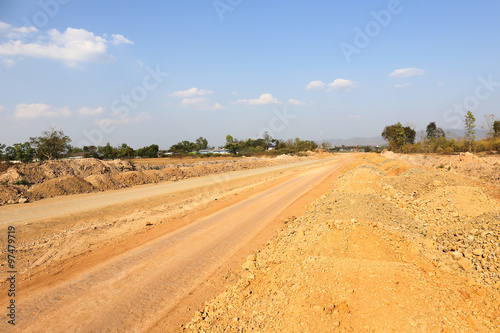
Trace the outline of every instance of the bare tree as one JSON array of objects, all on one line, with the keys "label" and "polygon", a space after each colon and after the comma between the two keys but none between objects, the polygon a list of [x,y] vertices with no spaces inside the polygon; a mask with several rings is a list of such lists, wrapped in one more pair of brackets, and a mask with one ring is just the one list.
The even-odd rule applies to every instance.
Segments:
[{"label": "bare tree", "polygon": [[493,114],[486,114],[488,115],[484,115],[486,125],[481,127],[485,127],[488,132],[488,136],[489,138],[493,138],[494,136],[494,129],[495,115]]}]

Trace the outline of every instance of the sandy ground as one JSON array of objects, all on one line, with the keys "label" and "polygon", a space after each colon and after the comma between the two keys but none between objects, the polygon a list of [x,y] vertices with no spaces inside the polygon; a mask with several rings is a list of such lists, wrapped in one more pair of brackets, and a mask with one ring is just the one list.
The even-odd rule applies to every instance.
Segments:
[{"label": "sandy ground", "polygon": [[[199,287],[263,231],[296,201],[319,186],[335,169],[338,163],[330,160],[309,161],[181,181],[92,194],[84,194],[48,199],[33,203],[0,207],[4,223],[15,226],[17,231],[18,290],[23,290],[20,294],[17,331],[38,332],[94,331],[99,332],[112,331],[129,332],[156,329],[163,331],[177,331],[182,320],[186,321],[190,313],[178,304],[196,290],[201,298],[207,294]],[[0,302],[9,302],[3,294]],[[6,263],[4,250],[1,261]],[[171,309],[176,315],[168,316]]]},{"label": "sandy ground", "polygon": [[348,166],[344,176],[335,181],[332,189],[308,207],[307,212],[300,217],[289,219],[285,228],[262,249],[249,256],[241,268],[242,276],[236,283],[196,312],[187,327],[188,332],[479,332],[500,332],[500,247],[500,204],[488,188],[478,187],[477,183],[454,173],[419,169],[375,155],[366,155]]},{"label": "sandy ground", "polygon": [[91,158],[85,159],[47,161],[34,163],[9,165],[4,163],[0,163],[3,168],[0,174],[0,205],[22,204],[52,197],[112,190],[126,188],[133,186],[179,180],[204,176],[212,174],[223,174],[232,171],[254,169],[267,166],[287,164],[321,157],[326,154],[310,153],[311,157],[301,157],[282,155],[272,158],[242,158],[223,158],[219,157],[199,158],[174,158],[123,160],[99,160]]},{"label": "sandy ground", "polygon": [[[500,332],[500,214],[499,187],[495,182],[497,161],[463,155],[449,161],[449,168],[434,156],[382,156],[374,154],[356,154],[321,160],[305,160],[248,170],[232,171],[224,166],[214,175],[198,175],[193,178],[101,192],[61,196],[35,202],[0,207],[4,231],[10,225],[16,227],[18,309],[15,329],[0,321],[0,331],[39,332],[249,332]],[[1,251],[0,266],[6,271],[6,250]],[[0,304],[8,304],[9,300],[6,291],[0,295]],[[1,237],[0,247],[6,249],[6,237]],[[8,285],[3,278],[0,288],[7,291]]]}]

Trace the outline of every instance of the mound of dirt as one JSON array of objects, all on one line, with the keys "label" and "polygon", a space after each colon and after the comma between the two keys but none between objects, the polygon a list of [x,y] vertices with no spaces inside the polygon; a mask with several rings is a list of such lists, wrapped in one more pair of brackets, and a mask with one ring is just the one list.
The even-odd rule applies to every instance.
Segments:
[{"label": "mound of dirt", "polygon": [[411,165],[437,170],[441,172],[452,172],[469,177],[473,177],[486,183],[493,184],[500,187],[500,156],[496,155],[490,156],[483,155],[479,156],[469,153],[462,153],[458,155],[435,155],[413,154],[409,155],[401,154],[393,154],[393,158]]},{"label": "mound of dirt", "polygon": [[[273,159],[267,158],[252,158],[205,161],[190,164],[186,163],[172,164],[141,164],[135,165],[127,161],[118,160],[104,161],[91,158],[87,159],[49,161],[27,164],[15,164],[0,174],[0,183],[5,184],[0,194],[0,205],[33,201],[54,196],[103,191],[165,181],[174,181],[188,178],[235,171],[296,162],[307,158],[303,158],[292,156],[279,156]],[[22,181],[21,185],[17,184]]]},{"label": "mound of dirt", "polygon": [[78,177],[66,176],[63,177],[55,178],[34,186],[27,191],[31,196],[37,200],[44,198],[48,198],[57,196],[73,194],[88,193],[95,191],[95,188],[88,182]]},{"label": "mound of dirt", "polygon": [[10,187],[2,185],[0,185],[0,205],[19,203],[25,202],[27,201],[25,191],[15,187]]},{"label": "mound of dirt", "polygon": [[207,303],[197,312],[185,329],[190,332],[239,332],[248,331],[271,332],[426,332],[496,332],[500,326],[500,203],[483,190],[459,175],[431,170],[410,169],[402,173],[387,175],[384,171],[409,168],[396,161],[381,162],[380,156],[368,156],[352,164],[353,169],[335,182],[335,189],[313,203],[302,217],[288,219],[282,231],[259,253],[249,256],[242,267],[241,278],[237,284]]}]

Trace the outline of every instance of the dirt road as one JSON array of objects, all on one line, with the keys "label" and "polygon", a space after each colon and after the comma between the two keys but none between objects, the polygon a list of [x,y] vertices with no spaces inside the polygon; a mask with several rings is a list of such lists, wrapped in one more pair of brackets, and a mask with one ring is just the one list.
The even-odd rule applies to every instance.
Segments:
[{"label": "dirt road", "polygon": [[[290,165],[274,167],[278,171],[300,166],[306,169],[277,184],[204,217],[193,221],[147,242],[137,241],[138,246],[131,246],[128,251],[111,257],[94,258],[94,264],[74,268],[69,275],[62,271],[52,276],[52,282],[37,283],[35,274],[24,292],[20,292],[16,330],[26,332],[145,332],[156,325],[176,305],[268,225],[271,221],[296,200],[319,185],[326,178],[353,157],[348,157],[332,161],[308,161]],[[146,186],[118,191],[58,198],[21,206],[2,207],[2,224],[36,223],[37,219],[63,219],[97,210],[108,210],[113,207],[132,206],[139,201],[154,201],[155,197],[184,190],[195,190],[201,186],[221,179],[208,177],[180,182]],[[232,173],[222,179],[227,183],[250,175],[257,177],[272,168]],[[5,329],[6,322],[2,320],[0,328]],[[1,296],[2,305],[8,301]]]}]

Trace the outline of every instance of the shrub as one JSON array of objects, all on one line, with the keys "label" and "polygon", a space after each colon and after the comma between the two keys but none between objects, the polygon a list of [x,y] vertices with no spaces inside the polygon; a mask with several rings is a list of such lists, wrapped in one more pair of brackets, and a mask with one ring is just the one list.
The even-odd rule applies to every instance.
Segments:
[{"label": "shrub", "polygon": [[17,180],[13,182],[16,185],[29,185],[29,181],[26,179],[20,179],[22,180]]}]

